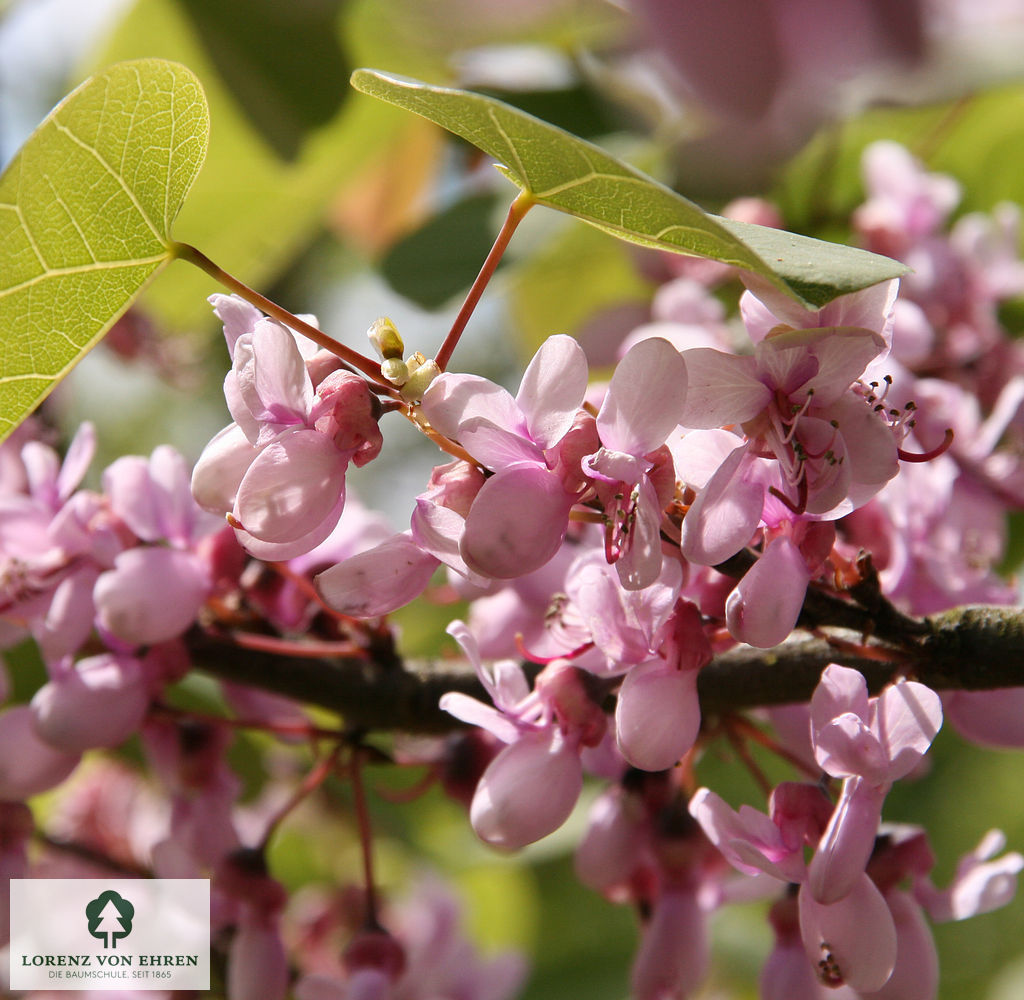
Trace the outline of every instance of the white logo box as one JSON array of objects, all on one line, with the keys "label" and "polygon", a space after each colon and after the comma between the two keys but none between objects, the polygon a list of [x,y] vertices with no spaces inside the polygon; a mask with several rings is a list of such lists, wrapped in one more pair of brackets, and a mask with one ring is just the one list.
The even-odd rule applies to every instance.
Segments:
[{"label": "white logo box", "polygon": [[210,977],[210,884],[208,879],[11,879],[10,884],[10,928],[9,969],[11,990],[208,990]]}]

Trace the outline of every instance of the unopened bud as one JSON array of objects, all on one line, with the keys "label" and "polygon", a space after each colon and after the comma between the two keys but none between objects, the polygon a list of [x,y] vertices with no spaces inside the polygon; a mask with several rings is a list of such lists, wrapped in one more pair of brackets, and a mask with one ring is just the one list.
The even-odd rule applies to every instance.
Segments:
[{"label": "unopened bud", "polygon": [[435,360],[429,360],[418,366],[414,371],[410,371],[410,376],[407,382],[402,386],[400,391],[402,398],[411,403],[419,402],[429,386],[436,377],[442,373]]},{"label": "unopened bud", "polygon": [[404,351],[404,344],[400,335],[391,319],[387,317],[380,317],[368,328],[367,335],[371,343],[382,359],[402,358]]},{"label": "unopened bud", "polygon": [[415,351],[409,358],[406,363],[410,374],[414,372],[427,361],[421,351]]},{"label": "unopened bud", "polygon": [[410,372],[407,364],[399,358],[386,358],[381,365],[381,372],[384,377],[395,386],[403,386],[408,380],[410,376]]}]

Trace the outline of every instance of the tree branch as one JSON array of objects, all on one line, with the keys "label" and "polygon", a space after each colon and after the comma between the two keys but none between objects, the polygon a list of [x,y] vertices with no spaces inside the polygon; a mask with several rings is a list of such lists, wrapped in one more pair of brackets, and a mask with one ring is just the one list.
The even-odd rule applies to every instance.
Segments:
[{"label": "tree branch", "polygon": [[[1024,685],[1024,609],[1004,607],[964,607],[916,622],[913,635],[898,643],[874,640],[861,643],[859,633],[832,629],[827,636],[795,638],[769,651],[742,646],[719,655],[701,671],[698,688],[704,716],[809,700],[824,667],[836,662],[863,672],[873,693],[898,676],[912,677],[937,690],[985,690]],[[254,686],[340,713],[351,729],[439,733],[460,729],[461,723],[438,708],[438,700],[446,691],[460,691],[487,701],[487,697],[470,666],[462,661],[413,662],[382,666],[362,658],[290,658],[236,646],[229,641],[195,630],[188,639],[197,668],[220,678]]]}]

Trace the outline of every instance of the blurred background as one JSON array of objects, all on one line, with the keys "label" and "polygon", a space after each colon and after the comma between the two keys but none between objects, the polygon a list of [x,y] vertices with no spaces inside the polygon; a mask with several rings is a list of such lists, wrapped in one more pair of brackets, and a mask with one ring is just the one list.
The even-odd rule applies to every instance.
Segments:
[{"label": "blurred background", "polygon": [[[601,144],[713,211],[740,196],[759,195],[776,204],[788,229],[848,241],[850,212],[863,201],[859,153],[875,138],[898,139],[932,170],[953,175],[962,186],[961,213],[1024,200],[1024,0],[631,0],[291,0],[9,0],[0,3],[0,162],[6,163],[56,101],[95,70],[118,60],[152,56],[182,61],[200,77],[211,106],[212,138],[206,163],[174,234],[294,312],[315,314],[328,333],[364,352],[366,327],[381,314],[394,318],[410,351],[436,352],[515,192],[484,157],[419,119],[351,91],[348,74],[360,65],[482,90]],[[534,964],[526,998],[624,998],[636,932],[632,914],[596,897],[573,880],[571,858],[586,807],[561,832],[515,858],[500,857],[477,844],[461,809],[433,793],[409,807],[374,801],[383,882],[398,887],[425,866],[452,877],[466,903],[472,933],[485,948],[521,948]],[[220,387],[229,357],[205,297],[219,288],[203,274],[179,263],[168,268],[47,404],[47,420],[66,431],[88,418],[99,428],[98,470],[122,453],[143,454],[168,441],[193,460],[227,418]],[[527,217],[456,353],[456,367],[515,385],[523,362],[553,332],[575,333],[597,369],[614,360],[604,345],[649,317],[652,296],[672,265],[566,218],[538,211]],[[976,749],[945,731],[936,743],[927,780],[902,784],[887,801],[886,818],[926,825],[939,858],[936,882],[945,884],[957,859],[993,825],[1005,829],[1012,849],[1024,848],[1024,759]],[[964,925],[937,926],[944,1000],[1016,1000],[1024,995],[1024,899]],[[273,845],[270,868],[294,890],[353,880],[359,850],[340,803],[336,817],[286,827]],[[401,530],[436,455],[396,418],[380,460],[350,476],[350,486]],[[756,973],[771,944],[762,909],[756,906],[715,916],[713,973],[704,996],[741,999],[756,996]],[[699,775],[731,801],[757,801],[758,790],[726,754],[707,754]],[[417,654],[436,652],[450,608],[402,615],[404,650]],[[237,762],[254,796],[277,766],[264,744],[249,738],[238,748]],[[1011,332],[1024,328],[1024,305],[1010,302],[1002,319]]]}]

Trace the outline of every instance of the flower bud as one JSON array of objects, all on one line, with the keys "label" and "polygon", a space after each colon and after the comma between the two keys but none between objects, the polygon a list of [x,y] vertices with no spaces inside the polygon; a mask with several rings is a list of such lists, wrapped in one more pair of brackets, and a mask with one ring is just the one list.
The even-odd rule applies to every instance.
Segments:
[{"label": "flower bud", "polygon": [[404,343],[392,320],[387,317],[380,317],[368,328],[367,335],[371,343],[382,359],[386,360],[393,359],[401,360],[404,352]]},{"label": "flower bud", "polygon": [[402,386],[408,381],[410,374],[409,368],[407,364],[399,358],[387,358],[381,365],[381,373],[388,381],[397,386]]},{"label": "flower bud", "polygon": [[409,379],[401,388],[401,396],[408,402],[419,402],[429,386],[436,377],[442,373],[435,360],[423,360],[413,371],[413,358],[409,362],[410,375]]}]

